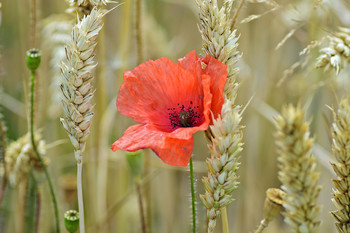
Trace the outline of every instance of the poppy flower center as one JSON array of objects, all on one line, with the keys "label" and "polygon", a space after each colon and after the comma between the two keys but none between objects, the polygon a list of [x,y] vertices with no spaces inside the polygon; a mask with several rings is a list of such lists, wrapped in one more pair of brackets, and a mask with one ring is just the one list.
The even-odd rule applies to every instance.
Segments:
[{"label": "poppy flower center", "polygon": [[178,104],[178,109],[174,108],[172,108],[168,109],[169,113],[169,117],[170,123],[173,128],[184,127],[192,127],[196,126],[200,123],[199,121],[201,117],[201,115],[197,112],[199,107],[197,106],[192,106],[193,102],[191,100],[189,108],[184,106],[186,105],[182,105]]}]

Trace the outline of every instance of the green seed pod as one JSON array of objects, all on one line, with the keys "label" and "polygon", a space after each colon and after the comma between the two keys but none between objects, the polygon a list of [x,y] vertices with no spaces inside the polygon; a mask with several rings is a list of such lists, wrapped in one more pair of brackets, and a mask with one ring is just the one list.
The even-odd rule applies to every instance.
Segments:
[{"label": "green seed pod", "polygon": [[139,151],[131,152],[126,152],[126,158],[129,166],[132,173],[135,177],[139,177],[141,175],[143,167],[143,151],[141,150],[137,150]]},{"label": "green seed pod", "polygon": [[73,233],[77,231],[79,227],[79,213],[75,210],[69,210],[65,212],[64,217],[64,221],[65,227],[68,232]]},{"label": "green seed pod", "polygon": [[41,51],[39,49],[33,48],[26,52],[26,62],[28,69],[32,70],[30,71],[34,71],[39,67],[41,60]]}]

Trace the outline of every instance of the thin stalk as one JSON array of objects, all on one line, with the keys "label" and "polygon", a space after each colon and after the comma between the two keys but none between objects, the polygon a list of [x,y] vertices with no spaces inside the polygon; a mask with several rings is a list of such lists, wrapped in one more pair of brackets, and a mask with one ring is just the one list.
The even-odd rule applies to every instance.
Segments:
[{"label": "thin stalk", "polygon": [[195,203],[196,205],[195,196],[194,178],[193,171],[193,165],[192,156],[190,159],[190,175],[191,187],[191,191],[192,209],[192,232],[195,233],[196,233],[196,208]]},{"label": "thin stalk", "polygon": [[226,207],[222,207],[224,208],[221,208],[221,213],[222,223],[223,233],[229,233],[228,220],[227,215],[227,211]]},{"label": "thin stalk", "polygon": [[36,218],[35,233],[39,233],[40,218],[41,210],[41,195],[39,187],[37,187],[37,191],[36,194],[37,192],[36,203],[37,201],[36,206]]},{"label": "thin stalk", "polygon": [[[152,231],[152,221],[151,198],[151,191],[150,182],[147,182],[143,185],[145,185],[144,192],[146,208],[147,224],[149,230]],[[151,167],[149,154],[149,150],[144,150],[144,176],[147,177],[151,174],[150,167]]]},{"label": "thin stalk", "polygon": [[253,233],[259,233],[263,232],[263,231],[267,226],[268,225],[265,220],[263,220],[260,222],[260,226],[259,224],[258,229]]},{"label": "thin stalk", "polygon": [[238,15],[244,4],[245,0],[241,0],[241,1],[233,16],[232,22],[231,25],[231,29],[232,31],[234,27],[237,19],[238,17]]},{"label": "thin stalk", "polygon": [[34,151],[40,162],[40,163],[44,170],[45,175],[49,185],[50,195],[51,193],[52,202],[54,210],[56,227],[56,233],[60,233],[59,216],[57,202],[51,178],[49,174],[46,166],[37,148],[35,143],[34,132],[34,100],[35,80],[35,71],[31,71],[31,82],[30,103],[30,133],[31,143]]},{"label": "thin stalk", "polygon": [[[80,233],[85,233],[84,216],[84,206],[83,199],[82,180],[82,172],[83,158],[84,157],[79,154],[77,158],[78,158],[77,165],[77,185],[78,199],[79,215],[79,219]],[[76,152],[77,154],[79,153],[77,152]]]},{"label": "thin stalk", "polygon": [[32,0],[32,20],[31,24],[32,30],[31,36],[32,34],[32,48],[37,48],[37,0]]},{"label": "thin stalk", "polygon": [[147,228],[146,219],[144,211],[144,207],[142,195],[141,188],[141,184],[140,179],[136,179],[135,182],[136,188],[138,199],[139,205],[140,217],[142,228],[142,233],[146,233],[148,232]]},{"label": "thin stalk", "polygon": [[138,60],[138,64],[140,64],[143,60],[143,50],[142,33],[142,27],[141,23],[142,11],[142,0],[136,0],[136,32],[137,48]]},{"label": "thin stalk", "polygon": [[25,211],[25,233],[31,233],[35,232],[36,224],[37,218],[36,220],[36,215],[37,205],[36,207],[37,201],[37,183],[34,177],[32,169],[29,174],[27,186],[26,190]]}]

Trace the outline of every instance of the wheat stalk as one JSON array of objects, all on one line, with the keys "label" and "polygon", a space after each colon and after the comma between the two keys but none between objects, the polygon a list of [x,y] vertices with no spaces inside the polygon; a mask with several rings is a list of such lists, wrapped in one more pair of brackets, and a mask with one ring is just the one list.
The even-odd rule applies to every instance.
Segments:
[{"label": "wheat stalk", "polygon": [[84,16],[82,20],[78,20],[78,23],[73,28],[70,41],[68,41],[65,49],[67,61],[61,63],[61,72],[63,76],[63,81],[61,85],[63,96],[62,100],[65,117],[60,119],[62,124],[68,135],[74,147],[75,157],[77,161],[77,172],[78,198],[80,221],[80,232],[84,233],[84,214],[81,176],[82,172],[82,165],[83,159],[82,154],[85,148],[86,142],[90,132],[89,129],[93,116],[91,100],[92,102],[93,91],[91,82],[93,78],[92,73],[97,64],[94,53],[97,43],[97,37],[103,25],[102,17],[104,16],[101,10],[94,8],[88,16]]},{"label": "wheat stalk", "polygon": [[335,223],[338,233],[350,233],[350,211],[349,207],[350,203],[350,197],[349,193],[350,189],[348,184],[350,180],[350,145],[350,106],[347,99],[342,99],[339,105],[337,113],[333,111],[334,121],[332,128],[332,150],[335,157],[337,163],[332,163],[332,167],[336,174],[338,178],[332,180],[335,187],[333,191],[333,198],[332,200],[336,206],[338,210],[330,212],[334,218],[337,222]]},{"label": "wheat stalk", "polygon": [[319,173],[316,172],[316,160],[312,153],[313,140],[309,134],[309,127],[304,118],[304,113],[299,106],[295,108],[291,105],[283,107],[281,115],[275,118],[277,131],[276,134],[276,142],[279,155],[278,159],[279,163],[279,170],[278,177],[282,184],[281,188],[287,193],[283,196],[285,212],[284,211],[285,221],[290,225],[292,232],[301,233],[307,233],[317,232],[321,221],[315,220],[319,214],[321,207],[316,204],[321,187],[317,184],[319,179]]}]

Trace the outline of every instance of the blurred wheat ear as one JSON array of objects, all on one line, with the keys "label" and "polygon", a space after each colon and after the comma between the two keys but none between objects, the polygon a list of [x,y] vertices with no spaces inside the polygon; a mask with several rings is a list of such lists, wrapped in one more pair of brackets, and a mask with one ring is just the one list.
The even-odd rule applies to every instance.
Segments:
[{"label": "blurred wheat ear", "polygon": [[350,28],[339,28],[339,32],[334,35],[329,36],[329,44],[325,47],[320,50],[321,55],[317,59],[316,68],[322,68],[326,71],[333,69],[335,70],[337,74],[341,71],[345,64],[350,62]]},{"label": "blurred wheat ear", "polygon": [[292,232],[317,232],[319,228],[320,222],[317,218],[322,207],[316,204],[321,188],[318,184],[319,175],[316,171],[316,160],[312,153],[313,140],[310,136],[308,123],[306,123],[304,113],[299,106],[295,107],[291,105],[283,106],[281,115],[275,118],[277,131],[276,134],[276,142],[279,155],[278,159],[279,163],[279,170],[278,177],[282,184],[281,188],[287,193],[283,196],[285,212],[283,214],[285,217],[285,221],[291,228]]},{"label": "blurred wheat ear", "polygon": [[350,106],[348,100],[344,98],[341,101],[337,112],[333,111],[334,121],[332,125],[332,151],[335,156],[337,163],[332,163],[332,167],[335,172],[337,176],[337,179],[333,179],[332,181],[335,188],[333,191],[333,201],[338,210],[330,212],[336,221],[336,228],[339,233],[346,233],[350,232],[350,212],[349,208],[350,202],[349,192],[350,190],[349,185],[350,169],[350,150],[349,152],[350,144]]}]

